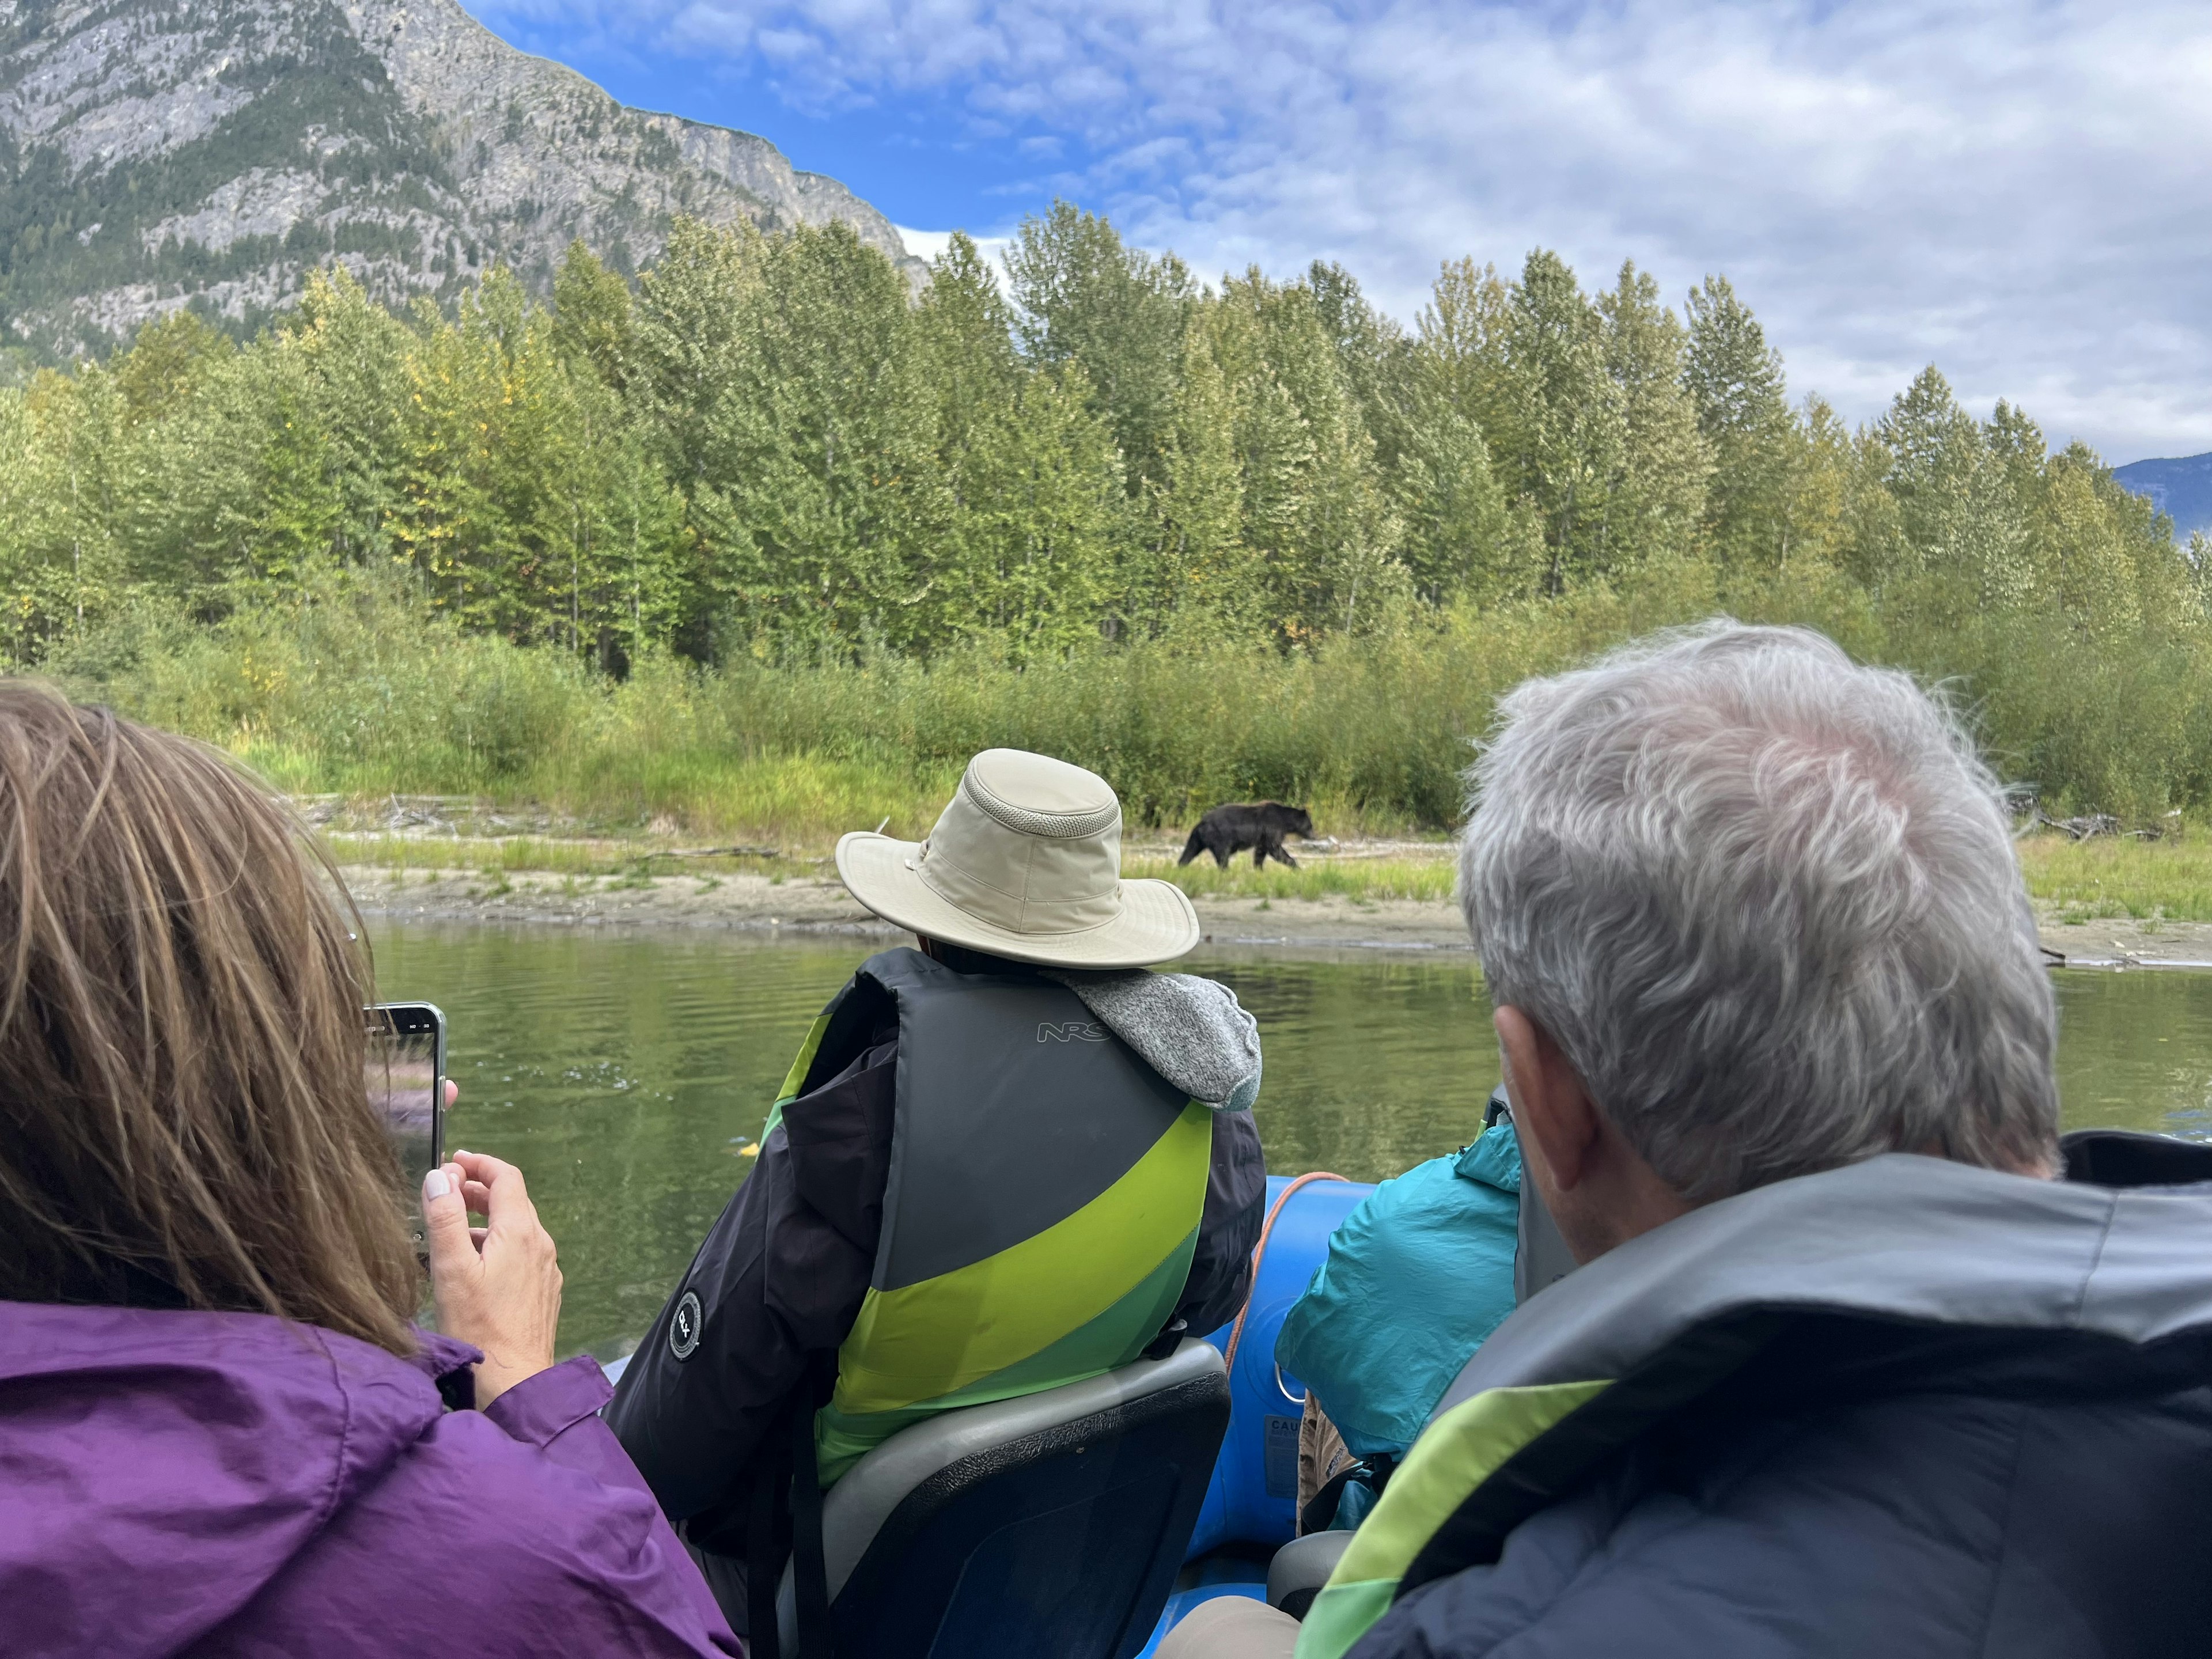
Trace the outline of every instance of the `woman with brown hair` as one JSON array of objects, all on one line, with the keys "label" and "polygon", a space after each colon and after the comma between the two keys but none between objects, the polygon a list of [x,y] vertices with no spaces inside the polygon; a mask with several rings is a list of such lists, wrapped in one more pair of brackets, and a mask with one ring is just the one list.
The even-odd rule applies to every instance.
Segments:
[{"label": "woman with brown hair", "polygon": [[596,1413],[610,1391],[589,1357],[552,1364],[561,1274],[518,1169],[462,1152],[424,1182],[423,1215],[441,1334],[415,1328],[422,1280],[390,1176],[392,1153],[363,1082],[369,966],[297,819],[218,752],[20,682],[0,682],[0,1610],[10,1654],[374,1654],[432,1644],[478,1658],[551,1653],[732,1654],[740,1650],[635,1470]]}]

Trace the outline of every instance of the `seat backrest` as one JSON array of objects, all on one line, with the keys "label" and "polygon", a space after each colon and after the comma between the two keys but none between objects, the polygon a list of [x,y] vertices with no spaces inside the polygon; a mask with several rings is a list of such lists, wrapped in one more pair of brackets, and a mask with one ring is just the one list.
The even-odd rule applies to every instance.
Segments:
[{"label": "seat backrest", "polygon": [[[896,1434],[865,1455],[824,1497],[823,1529],[832,1622],[841,1659],[1130,1659],[1143,1648],[1170,1592],[1205,1495],[1230,1413],[1228,1380],[1220,1353],[1207,1343],[1186,1339],[1172,1355],[1037,1394],[940,1414]],[[787,1569],[778,1600],[782,1653],[799,1654],[792,1577]]]}]

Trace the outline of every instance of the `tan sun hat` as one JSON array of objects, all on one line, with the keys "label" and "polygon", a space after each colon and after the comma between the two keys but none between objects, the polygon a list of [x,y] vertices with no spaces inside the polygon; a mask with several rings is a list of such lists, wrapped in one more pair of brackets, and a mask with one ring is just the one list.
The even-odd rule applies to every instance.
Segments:
[{"label": "tan sun hat", "polygon": [[1200,924],[1188,898],[1170,882],[1120,878],[1121,807],[1112,787],[1091,771],[1051,757],[1015,750],[994,749],[975,755],[927,840],[917,844],[866,831],[847,834],[835,850],[838,874],[857,901],[884,919],[939,941],[1027,963],[1078,968],[1130,968],[1179,957],[1200,942]]}]

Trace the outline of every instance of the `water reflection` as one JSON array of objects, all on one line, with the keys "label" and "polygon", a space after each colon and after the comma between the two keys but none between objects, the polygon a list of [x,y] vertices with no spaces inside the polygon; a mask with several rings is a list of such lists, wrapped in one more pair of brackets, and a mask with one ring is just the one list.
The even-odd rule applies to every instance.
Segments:
[{"label": "water reflection", "polygon": [[2054,974],[2060,1014],[2059,1074],[2067,1127],[2111,1127],[2149,1129],[2199,1138],[2212,1137],[2212,973],[2192,971],[2118,973],[2078,970]]},{"label": "water reflection", "polygon": [[[563,1255],[563,1349],[620,1353],[647,1324],[708,1226],[751,1165],[744,1153],[811,1018],[870,947],[848,939],[775,942],[742,935],[380,922],[374,937],[383,995],[437,1001],[449,1016],[452,1071],[464,1090],[447,1144],[508,1156],[522,1165]],[[1191,965],[1228,981],[1261,1022],[1267,1072],[1257,1116],[1273,1170],[1328,1169],[1356,1179],[1377,1180],[1472,1138],[1498,1072],[1485,998],[1468,958],[1357,952],[1311,961],[1247,952],[1195,956]],[[2212,1135],[2212,974],[2057,975],[2062,1018],[2061,1077],[2069,1126],[2115,1125]]]}]

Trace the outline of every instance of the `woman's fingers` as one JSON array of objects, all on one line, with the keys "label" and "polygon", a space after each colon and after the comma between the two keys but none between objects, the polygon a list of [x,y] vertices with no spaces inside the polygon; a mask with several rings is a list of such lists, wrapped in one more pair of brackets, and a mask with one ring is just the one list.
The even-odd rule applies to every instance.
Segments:
[{"label": "woman's fingers", "polygon": [[459,1165],[448,1163],[426,1174],[422,1194],[427,1249],[434,1286],[458,1273],[465,1273],[477,1267],[478,1257],[467,1220],[467,1206],[462,1192],[462,1176]]},{"label": "woman's fingers", "polygon": [[495,1158],[462,1151],[453,1155],[471,1184],[481,1186],[486,1201],[483,1211],[493,1228],[503,1231],[535,1226],[538,1221],[520,1170]]},{"label": "woman's fingers", "polygon": [[[470,1250],[477,1268],[471,1275],[451,1271],[439,1285],[441,1322],[447,1332],[477,1346],[484,1356],[476,1367],[478,1403],[487,1404],[501,1392],[551,1364],[562,1285],[555,1245],[537,1215],[520,1170],[501,1159],[458,1150],[453,1156],[453,1193],[448,1201],[461,1213],[463,1248]],[[465,1212],[473,1209],[488,1217],[487,1226],[465,1227]]]}]

